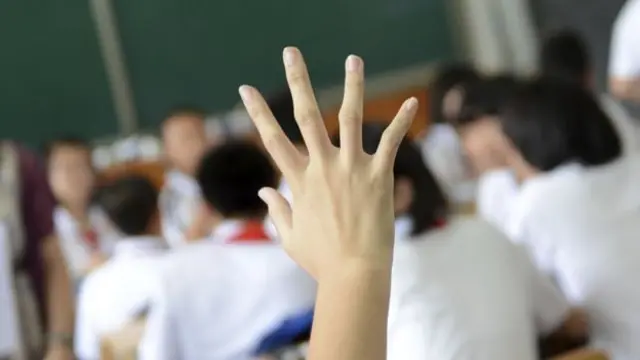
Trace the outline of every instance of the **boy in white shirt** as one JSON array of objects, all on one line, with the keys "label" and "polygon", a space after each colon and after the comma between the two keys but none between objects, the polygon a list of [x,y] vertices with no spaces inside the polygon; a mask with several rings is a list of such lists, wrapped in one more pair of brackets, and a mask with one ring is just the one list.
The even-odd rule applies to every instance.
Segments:
[{"label": "boy in white shirt", "polygon": [[[548,77],[556,78],[576,83],[590,91],[595,91],[595,73],[587,45],[578,33],[570,30],[563,30],[554,33],[543,41],[540,58],[542,75]],[[622,141],[625,154],[634,153],[640,150],[640,123],[629,115],[625,108],[613,98],[607,94],[600,94],[600,104],[615,126]]]},{"label": "boy in white shirt", "polygon": [[201,228],[208,226],[208,219],[203,219],[199,210],[201,201],[200,190],[194,177],[200,160],[208,145],[205,124],[205,112],[196,108],[186,107],[181,107],[170,111],[162,125],[162,136],[165,155],[165,159],[170,169],[165,175],[165,185],[161,192],[160,201],[163,235],[171,247],[180,246],[189,240],[193,240],[205,235]]},{"label": "boy in white shirt", "polygon": [[232,141],[221,145],[205,155],[199,168],[197,179],[212,217],[220,220],[210,236],[197,244],[191,244],[168,256],[158,282],[139,353],[140,360],[236,360],[251,359],[263,338],[274,330],[282,321],[311,309],[314,305],[316,288],[315,281],[292,261],[280,246],[274,243],[264,226],[264,218],[267,212],[266,206],[256,195],[262,187],[276,187],[277,175],[270,161],[258,147],[250,143]]},{"label": "boy in white shirt", "polygon": [[91,206],[91,198],[94,192],[95,174],[92,164],[91,147],[82,140],[73,138],[66,138],[54,141],[47,146],[48,175],[51,188],[58,203],[53,215],[55,229],[59,238],[68,269],[73,279],[77,282],[91,270],[98,266],[110,256],[118,232],[111,225],[101,209],[97,206]]},{"label": "boy in white shirt", "polygon": [[100,341],[103,336],[120,329],[129,322],[144,314],[148,307],[151,293],[151,283],[155,278],[154,273],[158,271],[165,245],[160,236],[160,222],[157,206],[158,194],[155,188],[147,179],[140,177],[128,177],[117,181],[104,189],[98,199],[108,217],[120,230],[124,237],[118,240],[115,246],[113,257],[86,278],[81,287],[78,300],[75,341],[75,353],[80,360],[96,360],[100,358]]},{"label": "boy in white shirt", "polygon": [[635,101],[636,102],[640,101],[640,37],[637,36],[640,32],[640,0],[627,0],[614,24],[613,29],[609,66],[609,80],[611,92],[616,96],[622,99]]}]

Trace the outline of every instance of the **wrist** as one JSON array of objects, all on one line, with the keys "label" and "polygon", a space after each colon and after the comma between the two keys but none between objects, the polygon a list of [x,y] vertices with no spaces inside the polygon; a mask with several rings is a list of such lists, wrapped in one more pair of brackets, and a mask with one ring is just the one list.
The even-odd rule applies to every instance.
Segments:
[{"label": "wrist", "polygon": [[71,333],[63,332],[53,332],[48,334],[47,335],[47,346],[49,350],[73,350],[73,336]]}]

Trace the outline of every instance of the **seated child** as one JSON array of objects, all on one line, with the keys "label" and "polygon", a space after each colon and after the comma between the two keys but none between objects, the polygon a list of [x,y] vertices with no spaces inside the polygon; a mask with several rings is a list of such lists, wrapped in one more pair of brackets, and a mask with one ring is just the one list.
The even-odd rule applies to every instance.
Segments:
[{"label": "seated child", "polygon": [[124,236],[115,243],[113,256],[101,267],[89,275],[82,284],[79,292],[74,344],[77,357],[82,360],[99,360],[100,341],[104,335],[118,330],[144,313],[148,309],[152,275],[158,268],[161,255],[164,249],[164,243],[160,236],[160,224],[157,204],[158,196],[156,189],[147,179],[140,177],[129,177],[117,181],[104,189],[98,196],[98,200],[111,222],[117,226]]},{"label": "seated child", "polygon": [[145,333],[139,350],[140,360],[227,360],[250,359],[264,338],[286,319],[312,309],[315,301],[316,283],[307,273],[296,265],[265,231],[264,220],[267,213],[266,205],[258,198],[257,193],[263,187],[277,186],[277,174],[270,161],[258,147],[250,143],[232,141],[221,145],[204,156],[197,177],[209,210],[222,220],[210,236],[196,244],[186,246],[167,256],[150,309]]},{"label": "seated child", "polygon": [[202,219],[199,213],[200,200],[200,190],[194,176],[201,157],[208,145],[205,127],[205,112],[194,108],[184,107],[172,110],[166,118],[162,126],[162,137],[166,160],[170,168],[165,177],[165,185],[161,192],[160,199],[160,208],[162,220],[162,232],[165,239],[172,248],[183,244],[188,240],[192,240],[202,237],[210,230],[206,219]]},{"label": "seated child", "polygon": [[[424,163],[418,148],[406,139],[399,146],[394,167],[396,232],[389,315],[387,360],[458,359],[533,360],[538,358],[536,343],[538,334],[582,338],[587,330],[578,312],[573,312],[562,295],[546,277],[538,274],[531,261],[499,231],[483,220],[471,217],[455,216],[449,213],[446,199],[434,177]],[[368,154],[376,151],[385,127],[375,124],[365,124],[363,131],[363,147]]]},{"label": "seated child", "polygon": [[91,206],[91,198],[94,191],[94,184],[95,176],[91,158],[91,149],[89,145],[81,140],[70,138],[55,141],[48,145],[47,153],[49,182],[58,204],[53,214],[55,229],[60,241],[63,253],[71,276],[78,281],[91,270],[103,262],[111,253],[117,232],[111,225],[101,209],[97,206]]}]

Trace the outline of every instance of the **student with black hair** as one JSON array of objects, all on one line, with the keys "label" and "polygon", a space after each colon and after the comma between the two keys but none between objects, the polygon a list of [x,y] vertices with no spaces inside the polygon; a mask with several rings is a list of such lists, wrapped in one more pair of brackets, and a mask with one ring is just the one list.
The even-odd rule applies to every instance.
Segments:
[{"label": "student with black hair", "polygon": [[[595,93],[596,89],[595,71],[588,46],[579,33],[569,29],[564,29],[553,33],[543,41],[540,57],[540,68],[543,76],[571,82],[582,86],[586,89]],[[639,148],[640,129],[636,119],[633,119],[621,104],[607,94],[602,94],[598,96],[601,106],[610,117],[622,140],[625,154],[637,152]]]},{"label": "student with black hair", "polygon": [[537,80],[523,87],[503,112],[502,128],[514,150],[507,160],[521,186],[512,210],[512,220],[508,228],[510,237],[527,248],[540,270],[554,279],[572,303],[585,309],[588,313],[592,327],[590,334],[593,347],[605,350],[614,359],[640,359],[640,290],[633,275],[640,273],[640,247],[638,241],[640,230],[640,192],[636,183],[640,173],[639,164],[634,157],[622,157],[620,140],[610,121],[590,94],[582,88],[564,82]]},{"label": "student with black hair", "polygon": [[[405,139],[399,146],[394,167],[396,229],[388,333],[388,360],[454,359],[469,358],[496,359],[537,359],[536,338],[538,334],[577,337],[585,335],[579,313],[572,311],[564,298],[547,278],[539,275],[529,259],[499,231],[480,219],[455,216],[450,213],[447,201],[436,180],[424,163],[417,147]],[[362,138],[365,153],[375,153],[385,128],[382,124],[364,124]]]},{"label": "student with black hair", "polygon": [[450,121],[452,125],[458,132],[464,155],[469,162],[469,166],[478,178],[476,197],[476,207],[479,215],[494,225],[503,230],[510,213],[509,207],[518,189],[518,185],[507,166],[506,157],[509,151],[508,143],[500,127],[500,110],[509,100],[519,85],[519,81],[508,75],[500,75],[493,77],[488,77],[468,86],[458,116]]},{"label": "student with black hair", "polygon": [[213,359],[247,359],[251,357],[263,338],[284,320],[313,308],[316,291],[315,281],[303,270],[296,265],[266,231],[263,223],[268,209],[258,196],[259,189],[277,186],[277,174],[269,159],[257,146],[247,142],[229,141],[209,151],[203,158],[196,177],[211,216],[219,220],[212,234],[198,243],[189,246],[174,254],[170,254],[160,276],[158,289],[149,313],[145,332],[140,349],[140,360]]},{"label": "student with black hair", "polygon": [[95,173],[92,163],[91,146],[81,139],[72,137],[56,139],[47,145],[46,152],[49,183],[58,204],[55,209],[53,215],[54,225],[70,275],[77,284],[88,272],[101,264],[110,256],[116,239],[118,235],[100,207],[91,204],[94,191]]},{"label": "student with black hair", "polygon": [[201,200],[199,188],[195,179],[195,174],[200,160],[208,145],[205,124],[206,113],[199,108],[188,106],[181,106],[169,111],[162,125],[162,139],[168,170],[165,176],[165,184],[160,196],[160,208],[162,216],[163,235],[171,247],[181,246],[189,240],[193,240],[202,237],[210,231],[210,222],[200,209]]},{"label": "student with black hair", "polygon": [[147,310],[152,292],[152,285],[161,264],[161,256],[164,252],[165,243],[161,237],[160,218],[158,208],[158,193],[153,184],[144,177],[132,176],[118,180],[102,189],[97,196],[97,201],[104,210],[110,221],[122,232],[122,237],[115,244],[113,257],[101,267],[90,274],[81,285],[77,303],[77,313],[74,343],[76,355],[81,360],[100,360],[100,342],[103,336],[118,330],[130,322],[135,320]]},{"label": "student with black hair", "polygon": [[461,152],[460,143],[456,131],[449,125],[449,120],[457,116],[459,111],[466,87],[479,80],[479,76],[473,68],[465,64],[455,64],[442,67],[437,72],[429,87],[429,123],[426,132],[417,138],[425,160],[452,202],[459,203],[467,203],[473,200],[473,195],[475,191],[475,181],[473,181],[464,156]]}]

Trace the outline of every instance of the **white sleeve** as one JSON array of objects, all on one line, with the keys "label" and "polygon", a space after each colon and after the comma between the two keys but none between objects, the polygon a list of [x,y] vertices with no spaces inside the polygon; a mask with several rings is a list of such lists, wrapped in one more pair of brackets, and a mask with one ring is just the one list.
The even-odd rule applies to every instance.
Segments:
[{"label": "white sleeve", "polygon": [[614,26],[611,44],[609,70],[611,77],[631,78],[640,77],[640,36],[637,35],[640,33],[640,3],[631,4],[630,2],[623,10],[619,16]]},{"label": "white sleeve", "polygon": [[564,321],[567,317],[571,309],[569,303],[553,282],[549,276],[538,271],[522,248],[517,248],[518,255],[526,276],[529,280],[532,303],[533,313],[535,317],[538,332],[543,335],[548,335],[557,329]]},{"label": "white sleeve", "polygon": [[180,360],[180,355],[178,351],[178,342],[175,324],[168,287],[159,280],[154,286],[154,293],[146,321],[144,333],[138,349],[138,360]]},{"label": "white sleeve", "polygon": [[91,298],[91,277],[87,277],[80,289],[77,300],[77,304],[74,341],[74,350],[76,357],[80,360],[96,360],[100,359],[100,342],[99,335],[96,331],[92,323],[92,316],[101,316],[98,312],[92,311],[91,306],[94,302]]},{"label": "white sleeve", "polygon": [[177,218],[179,202],[165,189],[163,189],[160,195],[159,202],[159,209],[161,217],[162,233],[163,237],[169,246],[173,248],[185,243],[185,237],[183,232],[183,228],[179,222],[179,219]]}]

